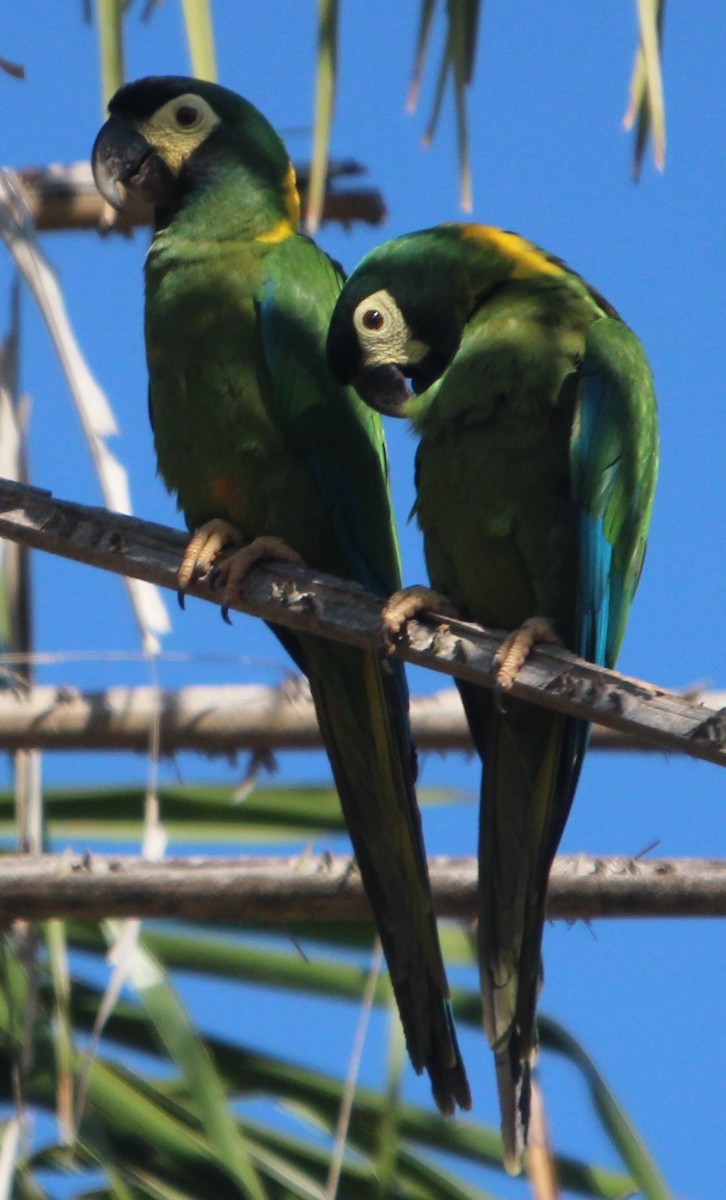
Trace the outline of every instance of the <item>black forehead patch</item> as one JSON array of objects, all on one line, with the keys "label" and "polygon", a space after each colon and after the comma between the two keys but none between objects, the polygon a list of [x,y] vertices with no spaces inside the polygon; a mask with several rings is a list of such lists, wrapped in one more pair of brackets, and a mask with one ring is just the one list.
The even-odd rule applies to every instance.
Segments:
[{"label": "black forehead patch", "polygon": [[191,92],[198,92],[197,81],[193,78],[181,76],[165,76],[161,77],[149,76],[122,86],[109,102],[108,109],[111,114],[136,120],[149,118],[161,107],[176,97]]}]

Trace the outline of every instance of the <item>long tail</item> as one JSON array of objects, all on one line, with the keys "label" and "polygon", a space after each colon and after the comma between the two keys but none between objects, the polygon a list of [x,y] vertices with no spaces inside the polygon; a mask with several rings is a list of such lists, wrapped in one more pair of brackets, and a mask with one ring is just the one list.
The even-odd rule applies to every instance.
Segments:
[{"label": "long tail", "polygon": [[416,762],[408,725],[407,696],[401,664],[394,660],[382,661],[378,655],[303,635],[297,639],[357,861],[379,930],[411,1060],[417,1072],[428,1071],[435,1100],[443,1113],[452,1115],[457,1103],[463,1110],[471,1107],[470,1092],[453,1025],[448,988],[440,948],[415,790]]},{"label": "long tail", "polygon": [[499,711],[491,692],[464,684],[460,688],[471,730],[484,763],[482,780],[479,846],[479,900],[478,943],[484,1028],[494,1053],[504,1147],[504,1164],[510,1175],[519,1173],[528,1130],[530,1110],[531,1074],[537,1055],[536,1008],[543,977],[541,952],[549,871],[569,813],[587,740],[588,725],[509,698],[504,712]]}]

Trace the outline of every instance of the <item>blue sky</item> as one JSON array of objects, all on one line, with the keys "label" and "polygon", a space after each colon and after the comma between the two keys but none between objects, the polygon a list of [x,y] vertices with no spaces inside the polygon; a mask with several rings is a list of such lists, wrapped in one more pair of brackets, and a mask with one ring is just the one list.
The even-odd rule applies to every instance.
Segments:
[{"label": "blue sky", "polygon": [[[723,280],[726,266],[723,60],[726,14],[715,0],[700,7],[697,21],[685,6],[671,6],[667,16],[665,74],[669,145],[664,176],[648,160],[638,187],[630,180],[630,138],[621,129],[635,42],[633,5],[536,2],[516,7],[492,0],[486,4],[470,107],[475,219],[518,231],[564,258],[602,291],[640,335],[651,358],[658,391],[662,439],[661,474],[645,569],[619,665],[626,672],[668,686],[726,686],[724,526],[726,518],[723,347]],[[601,922],[592,927],[555,924],[546,931],[543,1010],[560,1020],[589,1048],[641,1130],[676,1194],[694,1200],[715,1195],[726,1170],[723,1145],[724,927],[716,921]],[[318,240],[349,269],[382,238],[460,217],[451,103],[431,151],[420,146],[435,74],[430,69],[419,114],[404,114],[418,4],[343,4],[339,92],[332,153],[361,160],[386,198],[388,221],[381,229],[324,227]],[[146,409],[141,320],[141,270],[147,236],[102,241],[91,233],[47,236],[46,251],[58,270],[77,335],[118,416],[123,436],[113,447],[129,468],[136,512],[151,519],[178,524],[173,504],[157,479]],[[726,820],[722,779],[716,767],[682,759],[591,754],[563,842],[565,852],[636,854],[658,839],[657,855],[722,855]],[[101,119],[94,33],[70,7],[26,0],[4,12],[1,53],[27,67],[25,84],[0,76],[5,118],[2,159],[12,167],[86,158]],[[286,136],[292,157],[307,158],[313,83],[314,9],[313,3],[216,1],[220,81],[250,98]],[[31,454],[33,481],[62,497],[97,504],[99,495],[75,414],[40,321],[28,302],[23,317],[23,385],[33,399]],[[119,581],[66,562],[36,555],[37,645],[41,650],[137,650],[136,632]],[[250,656],[251,664],[161,666],[164,685],[280,678],[282,652],[259,623],[237,618],[231,633],[207,606],[191,603],[185,616],[170,605],[174,628],[164,647],[204,655]],[[189,72],[178,6],[169,1],[143,26],[136,5],[128,20],[127,76]],[[545,1058],[543,1076],[555,1144],[566,1151],[608,1158],[579,1084],[565,1067]],[[388,430],[406,583],[425,578],[419,533],[405,521],[412,501],[412,438],[400,424]],[[474,853],[475,809],[471,806],[426,814],[429,853]],[[142,759],[95,758],[92,763],[56,755],[46,759],[47,781],[144,778]],[[40,678],[87,688],[148,681],[141,665],[97,663],[48,669]],[[467,1039],[466,1053],[481,1119],[497,1120],[490,1057],[482,1038]],[[476,790],[477,764],[454,756],[425,761],[422,782]],[[289,755],[279,761],[282,780],[327,780],[323,755]],[[231,767],[183,759],[184,777],[235,781]],[[410,676],[414,692],[439,690],[442,680],[419,671]],[[481,1180],[502,1196],[524,1196],[522,1184]],[[426,1103],[426,1083],[412,1081],[410,1095]],[[0,267],[0,297],[11,274],[5,260]],[[378,1079],[375,1062],[366,1062],[367,1078]]]}]

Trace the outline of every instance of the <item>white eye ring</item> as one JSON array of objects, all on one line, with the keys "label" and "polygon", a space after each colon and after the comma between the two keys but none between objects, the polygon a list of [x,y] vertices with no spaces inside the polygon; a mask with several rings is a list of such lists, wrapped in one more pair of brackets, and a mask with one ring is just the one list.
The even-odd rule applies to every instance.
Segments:
[{"label": "white eye ring", "polygon": [[372,364],[396,362],[404,361],[403,357],[406,345],[411,337],[410,330],[396,302],[387,290],[383,289],[370,295],[358,304],[353,314],[353,322],[367,361]]},{"label": "white eye ring", "polygon": [[[149,141],[168,139],[171,132],[180,147],[187,144],[185,139],[189,138],[190,142],[197,144],[220,123],[220,119],[208,102],[200,95],[190,92],[175,97],[160,108],[140,129]],[[185,117],[194,118],[187,121]]]},{"label": "white eye ring", "polygon": [[383,365],[391,363],[402,365],[413,364],[421,360],[428,351],[428,346],[415,338],[393,296],[384,288],[367,297],[358,304],[353,314],[353,322],[366,362],[370,365]]},{"label": "white eye ring", "polygon": [[[139,131],[163,158],[174,175],[178,175],[188,158],[221,122],[211,105],[199,94],[191,92],[179,95],[168,101],[145,121],[138,124]],[[179,115],[185,113],[190,117],[195,117],[187,124],[179,121]]]},{"label": "white eye ring", "polygon": [[353,318],[356,328],[361,335],[366,336],[386,333],[388,329],[405,326],[404,318],[391,294],[387,290],[383,289],[370,295],[358,304],[354,312]]}]

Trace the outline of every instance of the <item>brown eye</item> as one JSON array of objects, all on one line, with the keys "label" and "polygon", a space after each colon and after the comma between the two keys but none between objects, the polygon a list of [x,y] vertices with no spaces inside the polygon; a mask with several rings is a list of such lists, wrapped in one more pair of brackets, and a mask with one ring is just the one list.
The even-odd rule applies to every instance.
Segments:
[{"label": "brown eye", "polygon": [[175,111],[175,118],[178,125],[183,128],[188,128],[192,126],[197,122],[199,114],[197,109],[190,105],[182,105]]},{"label": "brown eye", "polygon": [[385,319],[382,313],[377,309],[370,309],[365,311],[362,317],[362,323],[365,328],[372,331],[377,331],[381,329],[385,323]]}]

